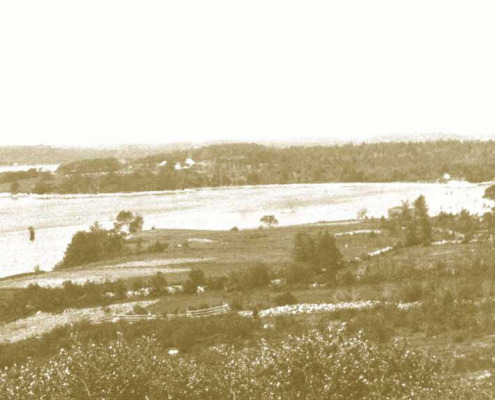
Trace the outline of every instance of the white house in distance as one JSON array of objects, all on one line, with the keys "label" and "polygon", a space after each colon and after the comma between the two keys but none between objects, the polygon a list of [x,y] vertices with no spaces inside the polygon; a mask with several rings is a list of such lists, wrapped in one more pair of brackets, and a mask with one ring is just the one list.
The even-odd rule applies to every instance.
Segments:
[{"label": "white house in distance", "polygon": [[179,162],[176,163],[174,168],[176,169],[174,170],[188,169],[195,165],[196,164],[194,160],[190,158],[187,158],[184,162],[183,164]]}]

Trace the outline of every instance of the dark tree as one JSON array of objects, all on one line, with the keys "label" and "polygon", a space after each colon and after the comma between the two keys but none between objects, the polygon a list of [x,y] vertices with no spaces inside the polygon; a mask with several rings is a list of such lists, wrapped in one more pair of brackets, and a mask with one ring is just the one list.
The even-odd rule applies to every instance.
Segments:
[{"label": "dark tree", "polygon": [[274,215],[264,215],[260,220],[261,223],[267,225],[265,226],[271,227],[275,225],[278,225],[279,222]]},{"label": "dark tree", "polygon": [[463,242],[468,242],[473,238],[476,227],[475,218],[466,209],[462,209],[457,218],[456,225],[458,231],[462,233],[464,236]]},{"label": "dark tree", "polygon": [[298,232],[295,237],[293,253],[293,257],[296,262],[308,262],[315,253],[315,245],[314,241],[311,236],[306,233]]},{"label": "dark tree", "polygon": [[315,265],[323,269],[325,269],[330,276],[334,277],[336,273],[343,265],[343,259],[342,255],[338,249],[336,245],[336,241],[334,236],[325,231],[318,236],[317,242],[315,258]]},{"label": "dark tree", "polygon": [[144,220],[142,216],[140,215],[136,215],[134,219],[129,223],[129,233],[134,234],[132,233],[136,233],[142,231]]},{"label": "dark tree", "polygon": [[158,294],[160,293],[164,290],[167,285],[167,281],[163,273],[159,272],[158,272],[150,279],[149,284],[153,293]]},{"label": "dark tree", "polygon": [[420,243],[419,242],[417,231],[417,227],[414,220],[414,216],[412,211],[408,202],[403,202],[401,210],[400,220],[400,224],[402,229],[404,233],[404,240],[406,246],[414,246]]},{"label": "dark tree", "polygon": [[184,286],[184,291],[187,293],[195,293],[197,290],[198,286],[203,286],[206,282],[206,278],[203,270],[197,268],[193,268],[189,273],[189,277]]},{"label": "dark tree", "polygon": [[414,202],[414,217],[415,229],[418,235],[417,240],[418,243],[424,245],[429,245],[432,240],[432,233],[431,222],[430,218],[428,214],[428,210],[425,199],[423,195],[420,195]]},{"label": "dark tree", "polygon": [[136,233],[142,231],[144,220],[142,216],[138,214],[135,215],[130,211],[121,210],[118,214],[114,223],[114,229],[116,233],[121,233],[126,226],[130,234]]},{"label": "dark tree", "polygon": [[66,250],[63,261],[56,267],[62,269],[82,265],[118,256],[123,253],[123,237],[112,230],[108,231],[101,228],[100,224],[96,223],[90,227],[90,232],[82,231],[77,232],[73,237]]},{"label": "dark tree", "polygon": [[[326,231],[318,234],[315,238],[303,233],[296,234],[293,253],[294,261],[310,267],[311,270],[318,273],[325,271],[330,280],[334,280],[338,270],[342,268],[344,264],[342,255],[337,247],[335,237]],[[296,267],[287,269],[287,277],[293,280],[295,276],[301,276],[301,268]]]}]

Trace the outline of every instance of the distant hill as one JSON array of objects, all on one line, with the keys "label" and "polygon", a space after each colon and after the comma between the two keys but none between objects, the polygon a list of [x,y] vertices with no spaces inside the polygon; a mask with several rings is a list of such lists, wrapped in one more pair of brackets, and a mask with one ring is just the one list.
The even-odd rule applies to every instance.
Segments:
[{"label": "distant hill", "polygon": [[52,164],[67,163],[86,159],[115,157],[121,159],[130,159],[143,157],[163,151],[172,151],[192,147],[191,143],[177,143],[179,144],[157,145],[122,145],[110,147],[57,147],[41,145],[31,146],[0,146],[0,165],[9,165],[14,163],[21,164]]}]

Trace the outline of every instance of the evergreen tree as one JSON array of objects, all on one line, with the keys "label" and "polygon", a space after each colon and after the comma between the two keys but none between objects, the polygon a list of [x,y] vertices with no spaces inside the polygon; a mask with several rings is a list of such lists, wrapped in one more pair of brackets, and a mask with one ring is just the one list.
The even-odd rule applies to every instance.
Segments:
[{"label": "evergreen tree", "polygon": [[334,236],[325,231],[319,235],[317,249],[317,253],[318,263],[321,267],[331,271],[336,271],[342,267],[342,255],[338,249],[336,245],[336,241]]},{"label": "evergreen tree", "polygon": [[475,222],[470,214],[466,209],[462,209],[457,218],[456,225],[458,231],[462,233],[464,237],[463,241],[467,243],[473,238],[475,229]]},{"label": "evergreen tree", "polygon": [[307,260],[306,258],[304,242],[305,238],[305,234],[303,232],[299,232],[295,235],[293,253],[293,257],[296,262],[304,262]]},{"label": "evergreen tree", "polygon": [[311,236],[307,234],[302,232],[298,232],[295,237],[293,255],[294,261],[304,263],[309,262],[315,253],[315,244]]},{"label": "evergreen tree", "polygon": [[418,234],[417,240],[417,244],[428,245],[432,242],[432,231],[431,222],[430,218],[428,214],[428,210],[425,199],[423,195],[420,195],[414,202],[414,221],[415,229]]},{"label": "evergreen tree", "polygon": [[417,229],[412,211],[408,202],[403,202],[402,204],[400,218],[400,222],[403,232],[404,230],[405,244],[407,246],[413,246],[419,244]]}]

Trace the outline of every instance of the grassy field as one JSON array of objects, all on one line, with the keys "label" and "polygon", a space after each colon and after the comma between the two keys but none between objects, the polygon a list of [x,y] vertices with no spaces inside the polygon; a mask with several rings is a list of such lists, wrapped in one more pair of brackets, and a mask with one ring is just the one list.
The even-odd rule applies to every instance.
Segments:
[{"label": "grassy field", "polygon": [[[235,272],[244,272],[261,263],[268,268],[272,279],[283,277],[284,271],[293,261],[294,236],[299,232],[315,233],[325,231],[336,235],[336,243],[347,262],[343,272],[348,279],[337,284],[315,284],[311,279],[290,284],[282,282],[251,290],[206,288],[206,293],[164,295],[148,308],[148,312],[161,316],[184,313],[187,309],[200,309],[228,303],[233,310],[262,310],[277,307],[277,297],[290,291],[298,303],[313,304],[350,302],[371,300],[378,303],[372,308],[357,310],[343,310],[326,313],[263,318],[263,325],[275,327],[276,334],[271,333],[273,329],[254,331],[253,336],[277,340],[286,333],[336,324],[345,323],[349,331],[355,333],[362,331],[371,341],[382,344],[391,343],[395,340],[439,358],[448,366],[451,375],[470,380],[482,387],[491,390],[494,383],[495,361],[495,245],[489,240],[460,244],[450,244],[396,248],[382,255],[370,258],[369,253],[395,245],[401,237],[381,229],[379,221],[365,220],[334,224],[320,224],[257,230],[229,231],[156,230],[143,232],[129,239],[127,245],[131,249],[144,248],[158,241],[168,244],[168,248],[160,253],[142,254],[87,266],[73,271],[95,271],[102,268],[127,269],[122,263],[137,262],[145,263],[160,260],[202,259],[209,261],[190,264],[186,268],[200,268],[208,278],[228,276]],[[219,337],[205,334],[187,342],[187,349],[218,344]],[[165,274],[168,284],[184,283],[190,274],[187,270],[177,273]],[[22,351],[10,356],[10,360],[36,352],[37,341],[28,348],[20,344]],[[14,290],[0,289],[0,301],[11,296]],[[130,276],[125,279],[128,286],[143,277]],[[436,232],[433,240],[445,240],[444,234]],[[89,326],[84,328],[88,337],[95,334]],[[398,308],[397,304],[415,304],[409,308]],[[66,331],[63,342],[68,343],[70,334]],[[5,285],[11,280],[7,279],[0,282]],[[73,272],[67,269],[67,278]],[[41,275],[49,278],[51,272]],[[34,279],[30,276],[16,279]]]},{"label": "grassy field", "polygon": [[[163,265],[154,265],[155,272],[160,271],[167,275],[167,280],[172,283],[184,280],[192,266],[203,269],[208,275],[221,275],[261,263],[277,268],[285,265],[291,261],[294,236],[297,232],[317,232],[326,230],[332,233],[341,233],[372,229],[378,229],[378,223],[371,221],[350,221],[350,224],[328,224],[273,228],[260,230],[245,230],[236,232],[226,231],[168,230],[148,230],[135,235],[127,241],[126,247],[133,251],[139,246],[145,248],[157,242],[167,243],[168,247],[164,252],[139,254],[96,263],[64,271],[55,271],[37,275],[29,274],[0,280],[0,288],[25,287],[29,284],[52,280],[60,284],[65,280],[70,279],[81,282],[96,274],[101,276],[101,280],[111,280],[120,279],[129,280],[153,274],[153,266],[144,269],[146,262],[163,260]],[[346,258],[351,259],[394,243],[394,239],[386,233],[378,235],[360,234],[352,236],[342,236],[337,238],[338,244]],[[139,268],[122,267],[119,265],[130,262],[143,262]],[[170,267],[179,269],[179,271],[166,271],[171,261],[180,259],[186,260]],[[189,258],[193,261],[186,262]]]}]

